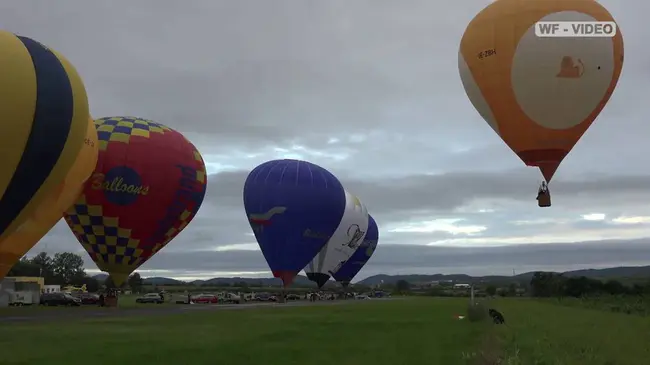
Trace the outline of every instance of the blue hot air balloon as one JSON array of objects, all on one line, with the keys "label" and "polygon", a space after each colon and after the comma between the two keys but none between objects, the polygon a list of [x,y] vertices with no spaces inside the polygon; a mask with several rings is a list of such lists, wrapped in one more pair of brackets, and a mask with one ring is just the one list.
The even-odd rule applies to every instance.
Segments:
[{"label": "blue hot air balloon", "polygon": [[346,203],[345,191],[339,180],[327,170],[317,165],[304,161],[284,159],[265,162],[251,171],[246,180],[243,195],[245,210],[256,238],[274,276],[281,279],[285,287],[291,284],[296,275],[310,262],[328,241],[336,230],[342,218]]},{"label": "blue hot air balloon", "polygon": [[376,222],[372,216],[368,215],[368,227],[366,235],[362,243],[346,263],[342,265],[340,269],[333,273],[332,277],[339,282],[345,287],[347,287],[351,281],[358,273],[368,261],[374,252],[377,246],[379,237],[379,231]]}]

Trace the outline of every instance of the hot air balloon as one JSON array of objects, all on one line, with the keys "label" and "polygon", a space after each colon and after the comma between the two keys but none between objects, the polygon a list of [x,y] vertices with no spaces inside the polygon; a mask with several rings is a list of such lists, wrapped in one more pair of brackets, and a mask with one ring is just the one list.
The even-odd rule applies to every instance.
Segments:
[{"label": "hot air balloon", "polygon": [[78,200],[65,214],[66,222],[99,269],[110,274],[116,287],[122,285],[131,273],[164,247],[186,227],[198,212],[204,198],[207,180],[204,162],[194,145],[181,134],[161,124],[135,117],[109,117],[96,120],[99,151],[97,165]]},{"label": "hot air balloon", "polygon": [[551,206],[548,185],[562,161],[602,110],[614,91],[623,66],[623,40],[620,31],[612,38],[551,38],[535,36],[535,23],[539,21],[613,21],[611,14],[594,0],[552,0],[540,1],[498,0],[488,5],[469,24],[461,40],[458,60],[461,79],[466,92],[473,105],[490,126],[526,165],[539,167],[544,179],[538,193],[538,206]]},{"label": "hot air balloon", "polygon": [[364,204],[355,196],[346,191],[346,202],[345,211],[337,229],[328,242],[305,268],[305,272],[308,278],[316,283],[319,289],[322,288],[332,275],[342,267],[362,243],[368,229],[368,213]]},{"label": "hot air balloon", "polygon": [[245,182],[243,197],[246,213],[261,250],[275,277],[281,279],[285,287],[291,284],[297,273],[301,271],[324,246],[337,229],[344,213],[346,202],[346,194],[340,182],[332,173],[317,165],[304,161],[285,159],[265,162],[251,171]]},{"label": "hot air balloon", "polygon": [[86,92],[81,79],[72,65],[60,54],[29,38],[0,30],[0,108],[2,115],[0,126],[0,153],[2,160],[0,167],[0,241],[4,240],[18,228],[64,180],[83,145],[87,130],[89,110]]},{"label": "hot air balloon", "polygon": [[379,231],[376,222],[371,215],[368,215],[368,227],[367,232],[361,244],[354,253],[340,268],[331,275],[336,281],[341,283],[343,287],[347,287],[351,281],[365,265],[375,251],[378,243],[379,235]]},{"label": "hot air balloon", "polygon": [[69,171],[63,182],[43,200],[41,204],[27,220],[12,234],[0,242],[0,280],[8,273],[12,266],[44,237],[48,232],[62,217],[64,213],[75,201],[79,196],[84,184],[96,166],[98,152],[97,133],[92,119],[89,118],[86,138],[83,147],[79,152],[75,163]]}]

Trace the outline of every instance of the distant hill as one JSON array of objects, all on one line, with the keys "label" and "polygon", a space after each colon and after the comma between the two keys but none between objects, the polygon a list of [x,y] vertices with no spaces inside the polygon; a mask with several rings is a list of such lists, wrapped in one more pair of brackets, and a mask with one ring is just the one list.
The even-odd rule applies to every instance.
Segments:
[{"label": "distant hill", "polygon": [[568,276],[584,276],[594,278],[601,278],[605,279],[618,278],[631,278],[650,277],[650,266],[641,266],[639,267],[620,267],[600,269],[590,269],[571,271],[564,274]]},{"label": "distant hill", "polygon": [[[442,274],[426,275],[377,275],[369,277],[359,282],[360,285],[373,286],[378,285],[382,283],[387,284],[394,284],[401,279],[411,283],[438,281],[448,281],[468,283],[487,282],[495,282],[528,281],[534,276],[534,271],[512,276],[479,276],[475,277],[463,274],[456,274],[446,275]],[[562,273],[568,277],[574,277],[583,276],[596,279],[644,278],[645,277],[650,278],[650,266],[642,266],[638,267],[619,267],[600,269],[589,269],[569,271]]]},{"label": "distant hill", "polygon": [[[220,277],[203,280],[197,280],[186,282],[170,278],[162,277],[150,277],[142,279],[145,285],[171,285],[188,285],[225,286],[234,286],[237,284],[245,283],[249,286],[258,286],[262,287],[267,286],[280,286],[282,283],[280,279],[276,278],[254,278],[232,277]],[[294,284],[300,286],[306,286],[314,284],[302,275],[298,275],[294,280]],[[93,276],[96,280],[103,281],[107,280],[108,274],[101,273]]]},{"label": "distant hill", "polygon": [[105,281],[108,277],[108,275],[103,273],[98,274],[94,275],[91,277],[99,281]]},{"label": "distant hill", "polygon": [[[513,281],[513,276],[485,276],[475,277],[464,274],[451,274],[447,275],[443,274],[423,275],[424,274],[402,275],[391,275],[379,274],[362,280],[357,284],[368,286],[374,286],[382,284],[394,284],[401,280],[411,283],[423,283],[435,281],[446,281],[466,283],[486,282]],[[525,278],[517,276],[514,279],[519,280]],[[532,273],[530,275],[532,278]]]},{"label": "distant hill", "polygon": [[[198,285],[213,285],[215,286],[224,285],[234,286],[235,284],[246,283],[247,286],[280,286],[283,282],[277,278],[255,278],[233,277],[220,277],[204,280],[198,280],[190,282],[191,284]],[[304,275],[298,275],[294,280],[294,284],[300,286],[309,285],[313,284]]]},{"label": "distant hill", "polygon": [[[401,279],[411,283],[424,283],[434,281],[448,281],[465,283],[529,281],[535,272],[527,272],[514,276],[471,276],[463,274],[452,274],[448,275],[442,274],[425,275],[421,274],[405,275],[388,275],[382,274],[369,277],[358,282],[357,284],[367,286],[374,286],[382,284],[394,284]],[[144,278],[144,285],[176,285],[237,286],[244,282],[248,286],[264,287],[281,285],[280,279],[274,278],[219,277],[205,280],[198,280],[187,282],[165,277]],[[601,269],[590,269],[569,271],[562,273],[568,277],[584,276],[597,279],[646,278],[650,278],[650,266],[641,266],[637,267],[617,267]],[[294,281],[295,286],[311,286],[315,285],[304,276],[298,275]],[[106,279],[108,275],[103,273],[92,276],[96,279],[102,281]],[[328,284],[333,286],[333,281]]]}]

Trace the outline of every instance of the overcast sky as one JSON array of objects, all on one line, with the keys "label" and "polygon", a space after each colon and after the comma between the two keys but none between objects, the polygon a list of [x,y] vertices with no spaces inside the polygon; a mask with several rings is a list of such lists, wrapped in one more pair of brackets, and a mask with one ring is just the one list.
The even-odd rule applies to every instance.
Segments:
[{"label": "overcast sky", "polygon": [[[379,248],[357,279],[379,273],[441,273],[506,274],[541,269],[564,270],[591,267],[650,264],[650,172],[649,167],[650,59],[646,14],[650,11],[650,2],[643,0],[602,0],[624,32],[626,57],[623,73],[611,101],[558,170],[553,181],[553,208],[539,209],[534,198],[541,177],[536,169],[525,167],[475,111],[464,92],[457,69],[457,49],[466,24],[490,1],[392,0],[236,0],[114,0],[110,1],[60,0],[48,7],[42,0],[11,0],[0,2],[0,27],[38,40],[68,56],[85,80],[93,116],[134,115],[155,120],[183,132],[202,152],[210,174],[208,193],[199,214],[185,231],[143,267],[142,274],[183,278],[226,276],[266,276],[268,270],[246,220],[241,195],[244,179],[252,168],[265,160],[279,158],[305,159],[329,169],[366,204],[380,226]],[[63,221],[31,251],[83,251]],[[87,268],[96,268],[88,258]]]}]

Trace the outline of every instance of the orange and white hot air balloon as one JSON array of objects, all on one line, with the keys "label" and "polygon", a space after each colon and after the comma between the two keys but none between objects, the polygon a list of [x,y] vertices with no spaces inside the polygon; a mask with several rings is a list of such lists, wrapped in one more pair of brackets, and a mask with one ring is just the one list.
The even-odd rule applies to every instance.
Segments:
[{"label": "orange and white hot air balloon", "polygon": [[617,84],[623,65],[623,40],[619,29],[613,37],[537,37],[535,30],[536,21],[615,21],[610,13],[595,0],[497,0],[486,7],[470,22],[461,40],[458,63],[462,82],[469,99],[480,114],[511,149],[529,166],[539,167],[545,180],[540,188],[538,196],[539,206],[551,206],[547,186],[562,161],[596,118],[610,98]]}]

